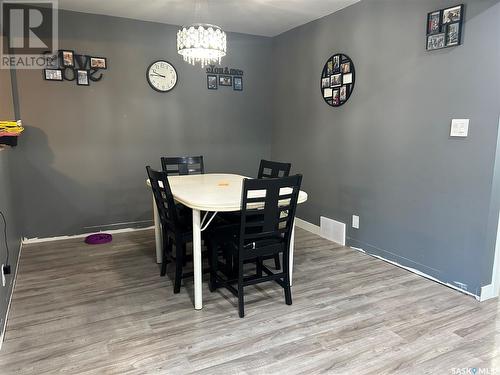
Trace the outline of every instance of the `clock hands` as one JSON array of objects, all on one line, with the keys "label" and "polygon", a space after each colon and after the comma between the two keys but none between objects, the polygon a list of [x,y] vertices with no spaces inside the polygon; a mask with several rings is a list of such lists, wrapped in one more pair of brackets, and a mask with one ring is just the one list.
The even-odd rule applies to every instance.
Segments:
[{"label": "clock hands", "polygon": [[162,75],[158,73],[154,70],[153,71],[154,75],[159,76],[165,78],[166,78],[165,75]]}]

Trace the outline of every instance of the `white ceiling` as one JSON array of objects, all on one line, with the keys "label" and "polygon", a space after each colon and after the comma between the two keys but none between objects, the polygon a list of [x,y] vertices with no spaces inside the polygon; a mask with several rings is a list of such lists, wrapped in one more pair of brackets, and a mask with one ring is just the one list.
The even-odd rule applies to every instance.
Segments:
[{"label": "white ceiling", "polygon": [[266,36],[275,36],[288,30],[337,11],[361,0],[59,0],[59,8],[82,12],[115,16],[178,25],[200,22],[216,24],[229,31]]}]

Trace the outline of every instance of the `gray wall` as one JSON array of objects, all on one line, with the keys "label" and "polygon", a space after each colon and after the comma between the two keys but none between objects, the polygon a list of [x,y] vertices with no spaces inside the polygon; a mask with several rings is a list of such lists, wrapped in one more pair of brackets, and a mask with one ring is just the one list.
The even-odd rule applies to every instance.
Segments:
[{"label": "gray wall", "polygon": [[[12,161],[12,150],[8,148],[0,152],[0,210],[4,213],[7,223],[7,237],[10,253],[9,263],[11,266],[12,274],[6,276],[6,287],[0,286],[0,331],[3,329],[9,301],[12,291],[14,276],[18,259],[21,234],[13,191],[14,187],[12,183],[12,178],[10,165]],[[14,115],[12,99],[10,88],[10,76],[9,71],[4,70],[0,70],[0,102],[0,120],[10,120],[14,119]],[[0,217],[0,265],[5,263],[7,254],[5,246],[4,235],[4,223]]]},{"label": "gray wall", "polygon": [[[16,185],[19,207],[23,221],[23,233],[27,238],[75,234],[109,228],[112,223],[135,222],[143,226],[151,225],[151,198],[145,186],[145,165],[159,166],[160,157],[166,155],[203,154],[208,172],[234,172],[255,175],[260,158],[270,157],[271,99],[271,39],[239,34],[228,34],[229,56],[223,59],[222,66],[244,69],[244,91],[236,92],[229,88],[207,90],[205,70],[185,63],[176,52],[176,34],[178,27],[119,18],[62,11],[60,18],[60,48],[74,50],[78,53],[107,57],[109,66],[102,81],[83,87],[76,86],[75,82],[44,82],[40,71],[19,71],[17,75],[20,114],[27,128],[15,152]],[[146,81],[146,69],[151,62],[161,58],[171,61],[177,70],[180,79],[172,92],[164,94],[153,91]]]},{"label": "gray wall", "polygon": [[[273,40],[274,90],[274,118],[272,158],[292,162],[294,171],[304,173],[304,189],[309,193],[310,201],[298,209],[298,216],[318,225],[320,214],[348,223],[348,240],[350,244],[419,270],[446,282],[467,284],[467,291],[478,294],[480,286],[490,283],[493,254],[490,231],[497,226],[498,205],[494,216],[489,212],[493,203],[492,184],[499,116],[500,67],[500,5],[497,0],[466,1],[466,19],[462,46],[430,53],[425,51],[425,29],[427,12],[457,4],[455,0],[371,0],[358,3],[341,11],[283,34]],[[320,75],[325,61],[335,52],[345,53],[353,59],[357,73],[355,91],[346,105],[334,109],[323,102],[319,88]],[[451,118],[471,118],[470,136],[466,139],[449,139]],[[360,215],[360,230],[351,229],[351,214]]]}]

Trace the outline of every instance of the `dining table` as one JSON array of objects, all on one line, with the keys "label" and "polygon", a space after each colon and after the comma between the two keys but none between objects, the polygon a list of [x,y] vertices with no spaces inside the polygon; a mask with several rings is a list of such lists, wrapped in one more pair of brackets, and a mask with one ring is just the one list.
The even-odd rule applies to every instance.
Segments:
[{"label": "dining table", "polygon": [[[167,176],[174,199],[178,202],[192,209],[193,253],[194,288],[194,306],[196,310],[202,309],[202,248],[201,233],[206,230],[218,212],[236,212],[241,210],[242,182],[247,177],[235,174],[209,173],[205,174]],[[156,204],[153,196],[153,209],[157,264],[161,263],[163,254],[162,247],[162,228]],[[295,221],[294,221],[291,234],[289,264],[290,284],[292,284],[294,241],[294,233]],[[300,190],[297,203],[306,202],[308,197],[306,192]],[[151,187],[149,178],[146,182],[147,186]]]}]

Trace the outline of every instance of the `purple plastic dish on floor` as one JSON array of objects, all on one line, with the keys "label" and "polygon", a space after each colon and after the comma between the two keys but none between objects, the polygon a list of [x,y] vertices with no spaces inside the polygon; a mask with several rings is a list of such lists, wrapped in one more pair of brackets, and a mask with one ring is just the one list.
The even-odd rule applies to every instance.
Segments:
[{"label": "purple plastic dish on floor", "polygon": [[85,238],[85,243],[86,243],[90,245],[94,245],[107,243],[112,241],[112,236],[111,234],[103,233],[97,233],[99,234],[94,234],[90,235]]}]

